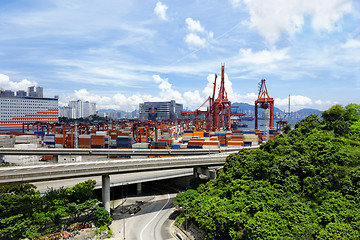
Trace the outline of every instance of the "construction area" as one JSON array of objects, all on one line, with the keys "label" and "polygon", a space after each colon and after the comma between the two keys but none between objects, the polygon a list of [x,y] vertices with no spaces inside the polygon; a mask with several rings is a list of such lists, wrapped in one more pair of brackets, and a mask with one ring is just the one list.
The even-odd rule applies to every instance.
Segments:
[{"label": "construction area", "polygon": [[[100,122],[88,124],[75,122],[70,124],[57,125],[53,123],[39,123],[23,124],[22,131],[5,133],[0,135],[0,146],[7,148],[29,149],[38,148],[83,148],[106,149],[217,149],[224,147],[256,146],[270,139],[274,139],[286,122],[282,121],[278,123],[277,129],[274,129],[274,99],[269,96],[264,79],[260,83],[258,98],[255,102],[255,129],[249,130],[231,130],[231,116],[240,114],[231,114],[231,103],[228,98],[225,86],[225,66],[221,65],[221,73],[220,86],[217,94],[217,74],[215,78],[212,93],[201,106],[194,111],[182,112],[186,114],[194,114],[195,118],[190,120],[137,121],[139,120]],[[30,164],[39,161],[52,161],[52,156],[7,156],[6,161],[20,164]],[[258,127],[258,108],[261,108],[266,123],[265,130],[261,132]],[[69,161],[81,161],[81,158],[72,157]]]}]

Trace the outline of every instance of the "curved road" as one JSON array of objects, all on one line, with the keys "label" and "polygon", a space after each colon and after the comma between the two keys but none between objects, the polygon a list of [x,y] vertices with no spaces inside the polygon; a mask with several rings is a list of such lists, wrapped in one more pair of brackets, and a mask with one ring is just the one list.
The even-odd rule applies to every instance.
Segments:
[{"label": "curved road", "polygon": [[133,215],[129,215],[129,213],[126,213],[117,220],[114,220],[111,228],[114,234],[114,239],[123,239],[124,223],[124,217],[125,219],[125,238],[135,240],[165,240],[174,239],[170,233],[169,228],[171,224],[171,220],[169,220],[169,217],[173,211],[173,200],[177,193],[164,193],[166,194],[157,195],[152,199],[141,207],[141,211]]}]

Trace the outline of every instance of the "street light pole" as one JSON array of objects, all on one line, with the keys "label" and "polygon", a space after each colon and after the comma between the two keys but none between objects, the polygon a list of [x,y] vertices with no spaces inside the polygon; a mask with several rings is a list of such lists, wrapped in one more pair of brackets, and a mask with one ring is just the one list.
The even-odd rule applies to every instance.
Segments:
[{"label": "street light pole", "polygon": [[115,200],[114,191],[114,182],[113,184],[113,192],[112,190],[113,196],[113,208],[115,211],[114,204]]},{"label": "street light pole", "polygon": [[126,200],[126,198],[124,201],[124,186],[126,185],[122,185],[122,196],[123,200],[122,207],[123,212],[122,210],[123,214],[123,239],[125,240],[125,213],[124,204]]},{"label": "street light pole", "polygon": [[185,228],[186,233],[187,231],[187,208],[185,208],[185,221],[186,223]]}]

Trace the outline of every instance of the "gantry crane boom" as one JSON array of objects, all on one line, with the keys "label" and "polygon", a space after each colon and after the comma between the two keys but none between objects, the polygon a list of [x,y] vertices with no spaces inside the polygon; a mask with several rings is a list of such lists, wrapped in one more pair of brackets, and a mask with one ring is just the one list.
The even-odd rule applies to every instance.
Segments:
[{"label": "gantry crane boom", "polygon": [[265,82],[265,78],[261,80],[261,85],[260,85],[258,97],[256,101],[255,102],[255,129],[258,129],[258,108],[266,109],[270,109],[270,129],[274,129],[274,99],[269,96]]}]

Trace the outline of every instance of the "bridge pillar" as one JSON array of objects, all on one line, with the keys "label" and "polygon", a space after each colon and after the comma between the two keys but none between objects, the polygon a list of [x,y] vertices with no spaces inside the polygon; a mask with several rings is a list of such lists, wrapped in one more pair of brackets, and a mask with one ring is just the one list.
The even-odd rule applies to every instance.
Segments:
[{"label": "bridge pillar", "polygon": [[137,195],[140,195],[142,192],[142,183],[137,183]]},{"label": "bridge pillar", "polygon": [[210,179],[216,179],[217,175],[217,173],[215,169],[209,171],[210,175]]},{"label": "bridge pillar", "polygon": [[110,176],[108,175],[102,175],[102,201],[103,205],[108,212],[110,213]]},{"label": "bridge pillar", "polygon": [[200,170],[201,174],[202,174],[206,176],[208,178],[210,178],[210,172],[208,167],[201,167],[201,172]]},{"label": "bridge pillar", "polygon": [[200,178],[198,177],[205,179],[215,179],[216,177],[216,170],[211,170],[207,167],[196,167],[198,168],[193,168],[193,177],[196,178]]},{"label": "bridge pillar", "polygon": [[196,167],[194,168],[193,169],[193,176],[194,178],[198,178],[199,176],[198,172],[198,168]]}]

